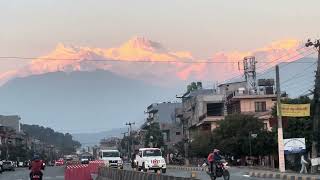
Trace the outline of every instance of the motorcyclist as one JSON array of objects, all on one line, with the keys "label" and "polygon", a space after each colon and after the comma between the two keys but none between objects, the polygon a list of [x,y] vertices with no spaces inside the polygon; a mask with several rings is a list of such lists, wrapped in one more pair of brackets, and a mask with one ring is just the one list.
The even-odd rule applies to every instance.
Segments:
[{"label": "motorcyclist", "polygon": [[222,158],[220,154],[220,151],[217,149],[215,149],[214,156],[214,164],[213,169],[214,167],[213,172],[214,170],[214,175],[217,175],[215,174],[216,172],[217,163],[219,163],[220,162]]},{"label": "motorcyclist", "polygon": [[42,178],[43,174],[41,170],[44,170],[43,162],[40,158],[39,155],[34,155],[34,156],[31,163],[30,164],[29,169],[31,170],[30,175],[30,179],[32,179],[32,177],[35,173],[36,174],[40,176],[40,180],[42,180]]},{"label": "motorcyclist", "polygon": [[209,171],[212,172],[213,172],[213,168],[214,158],[214,150],[210,153],[209,154],[207,160],[209,164]]},{"label": "motorcyclist", "polygon": [[208,161],[210,164],[210,168],[211,174],[212,172],[215,177],[216,175],[216,171],[217,163],[221,161],[222,157],[220,155],[220,151],[218,149],[214,149],[212,153],[210,153],[208,157]]}]

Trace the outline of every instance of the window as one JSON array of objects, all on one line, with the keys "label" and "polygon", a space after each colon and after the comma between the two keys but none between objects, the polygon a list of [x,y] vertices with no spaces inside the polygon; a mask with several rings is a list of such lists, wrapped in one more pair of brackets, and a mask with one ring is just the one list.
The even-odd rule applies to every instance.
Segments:
[{"label": "window", "polygon": [[266,102],[264,101],[262,102],[255,102],[255,112],[265,112],[266,110]]},{"label": "window", "polygon": [[102,156],[105,157],[120,157],[120,153],[115,151],[111,151],[109,152],[102,152]]},{"label": "window", "polygon": [[143,152],[143,156],[145,157],[158,156],[162,156],[161,150],[159,149],[149,149],[151,150],[146,150]]},{"label": "window", "polygon": [[176,132],[177,137],[179,135],[181,135],[181,132]]},{"label": "window", "polygon": [[222,116],[223,114],[223,103],[208,103],[207,106],[207,116]]}]

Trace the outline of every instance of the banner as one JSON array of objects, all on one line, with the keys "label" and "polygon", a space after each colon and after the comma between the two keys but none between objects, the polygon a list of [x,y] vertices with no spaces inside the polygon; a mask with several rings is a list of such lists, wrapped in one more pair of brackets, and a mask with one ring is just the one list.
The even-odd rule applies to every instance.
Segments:
[{"label": "banner", "polygon": [[301,153],[306,151],[305,138],[292,138],[290,139],[284,139],[284,153],[287,154]]},{"label": "banner", "polygon": [[310,116],[310,104],[281,104],[281,110],[282,116],[291,117],[305,117]]}]

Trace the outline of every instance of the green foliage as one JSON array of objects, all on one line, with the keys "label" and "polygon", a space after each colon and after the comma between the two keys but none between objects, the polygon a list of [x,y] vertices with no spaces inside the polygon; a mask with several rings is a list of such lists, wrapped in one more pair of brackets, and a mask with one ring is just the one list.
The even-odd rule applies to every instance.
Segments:
[{"label": "green foliage", "polygon": [[213,138],[213,137],[211,132],[200,132],[194,136],[192,142],[190,143],[189,152],[191,157],[207,157],[209,152],[211,152],[213,148],[213,142],[212,144]]},{"label": "green foliage", "polygon": [[[283,117],[283,118],[287,123],[287,127],[283,127],[284,138],[306,138],[306,147],[308,152],[312,151],[311,150],[311,146],[313,137],[312,128],[312,122],[311,117],[296,117],[298,118],[292,117]],[[311,105],[311,114],[312,116],[313,108],[313,104],[312,100],[308,97],[304,96],[300,96],[302,97],[292,99],[288,98],[289,99],[282,100],[282,103],[293,104],[305,104],[310,103]],[[276,117],[277,113],[276,106],[274,106],[273,109],[273,116]],[[277,128],[272,129],[276,132],[277,132]]]},{"label": "green foliage", "polygon": [[[213,141],[212,146],[221,150],[222,152],[239,157],[247,155],[250,155],[250,147],[249,143],[251,139],[252,151],[252,155],[263,155],[272,154],[276,148],[276,144],[274,134],[263,129],[263,122],[255,117],[250,115],[238,114],[234,114],[225,117],[225,119],[219,122],[219,127],[213,131]],[[257,138],[250,137],[250,133],[257,134]]]},{"label": "green foliage", "polygon": [[191,82],[187,87],[187,92],[185,93],[188,93],[202,88],[202,83],[200,82]]},{"label": "green foliage", "polygon": [[55,146],[61,150],[63,154],[70,154],[74,152],[75,152],[76,148],[80,147],[81,145],[79,142],[72,139],[72,135],[68,133],[63,134],[63,133],[56,132],[52,129],[51,128],[47,128],[37,125],[33,125],[21,124],[21,129],[27,134],[32,137],[48,144],[51,144]]},{"label": "green foliage", "polygon": [[147,132],[144,139],[145,139],[145,147],[150,147],[150,143],[152,143],[152,146],[155,147],[160,148],[164,146],[164,141],[162,132],[161,132],[159,123],[154,123],[156,122],[152,123],[148,126],[146,127],[147,131]]}]

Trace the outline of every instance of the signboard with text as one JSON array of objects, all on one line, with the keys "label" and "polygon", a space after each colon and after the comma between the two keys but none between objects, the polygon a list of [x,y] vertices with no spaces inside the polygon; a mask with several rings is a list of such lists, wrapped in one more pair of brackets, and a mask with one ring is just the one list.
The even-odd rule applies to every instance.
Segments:
[{"label": "signboard with text", "polygon": [[306,151],[305,138],[292,138],[290,139],[284,139],[284,153],[287,154],[302,153]]},{"label": "signboard with text", "polygon": [[291,117],[306,117],[310,116],[310,104],[281,104],[281,108],[282,116]]}]

